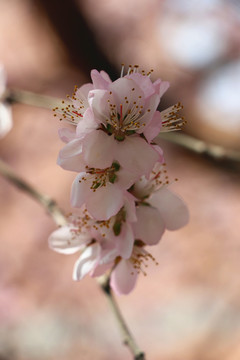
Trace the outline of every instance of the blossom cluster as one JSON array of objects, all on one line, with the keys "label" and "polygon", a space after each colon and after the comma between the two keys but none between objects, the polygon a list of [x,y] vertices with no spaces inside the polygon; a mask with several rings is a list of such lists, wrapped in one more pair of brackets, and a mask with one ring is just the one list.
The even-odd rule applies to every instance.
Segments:
[{"label": "blossom cluster", "polygon": [[112,82],[107,73],[95,70],[91,72],[92,83],[76,88],[73,94],[61,108],[54,108],[55,115],[74,125],[74,129],[64,128],[59,131],[60,137],[66,144],[60,151],[57,163],[64,169],[78,173],[73,183],[71,193],[71,205],[79,209],[77,214],[70,216],[68,224],[53,232],[49,238],[49,244],[52,249],[61,253],[70,254],[80,251],[80,256],[74,265],[73,279],[80,280],[87,274],[93,276],[100,276],[108,271],[110,275],[110,286],[119,294],[127,294],[133,289],[139,272],[145,273],[145,267],[150,259],[156,262],[152,255],[144,248],[148,245],[156,245],[160,240],[165,230],[177,230],[188,222],[188,210],[183,201],[168,188],[169,182],[166,172],[162,149],[153,140],[162,131],[170,131],[181,128],[184,121],[177,113],[182,108],[181,104],[177,104],[162,112],[157,110],[161,97],[169,87],[169,83],[160,79],[152,82],[150,78],[151,73],[139,72],[138,66],[130,67],[124,77],[124,66],[120,78]]}]

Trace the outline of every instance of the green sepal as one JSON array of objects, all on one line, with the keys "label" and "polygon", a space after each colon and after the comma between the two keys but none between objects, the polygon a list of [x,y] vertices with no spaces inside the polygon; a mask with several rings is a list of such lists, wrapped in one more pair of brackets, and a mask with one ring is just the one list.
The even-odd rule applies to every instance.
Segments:
[{"label": "green sepal", "polygon": [[109,177],[109,182],[113,184],[116,180],[117,179],[117,175],[115,174],[110,174]]},{"label": "green sepal", "polygon": [[120,164],[118,162],[114,162],[113,161],[112,166],[115,170],[115,171],[119,171],[120,167]]},{"label": "green sepal", "polygon": [[123,141],[125,138],[125,136],[123,135],[115,135],[115,139],[119,141]]},{"label": "green sepal", "polygon": [[136,133],[136,131],[134,130],[127,130],[126,133],[127,135],[131,135]]},{"label": "green sepal", "polygon": [[113,231],[116,237],[117,236],[120,234],[121,230],[121,222],[116,221],[113,226]]},{"label": "green sepal", "polygon": [[111,124],[107,124],[106,128],[108,133],[112,134],[113,133],[113,129]]}]

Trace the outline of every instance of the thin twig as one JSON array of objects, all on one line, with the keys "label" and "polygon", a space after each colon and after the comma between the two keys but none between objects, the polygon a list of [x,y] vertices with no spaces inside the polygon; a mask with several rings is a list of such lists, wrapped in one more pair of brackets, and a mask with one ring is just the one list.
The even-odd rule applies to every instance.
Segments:
[{"label": "thin twig", "polygon": [[0,174],[18,188],[22,191],[26,192],[29,195],[44,207],[53,219],[57,225],[61,226],[65,225],[67,221],[63,213],[57,205],[55,201],[48,196],[44,194],[42,194],[21,178],[5,163],[0,159]]},{"label": "thin twig", "polygon": [[[191,151],[201,155],[205,155],[209,156],[215,160],[223,160],[236,162],[240,162],[240,151],[233,150],[217,145],[209,143],[186,134],[174,132],[164,133],[160,133],[155,140],[163,139],[171,142],[187,149]],[[62,105],[62,99],[46,95],[37,94],[32,92],[22,90],[12,89],[7,89],[5,93],[1,97],[1,101],[5,101],[11,103],[20,103],[28,105],[33,106],[49,109]]]},{"label": "thin twig", "polygon": [[207,143],[206,142],[186,134],[170,132],[168,133],[160,133],[155,140],[163,139],[171,142],[201,155],[207,155],[211,157],[216,160],[223,160],[239,162],[240,160],[240,151],[232,150],[223,147],[215,144]]},{"label": "thin twig", "polygon": [[39,94],[28,91],[17,89],[7,89],[5,93],[3,94],[2,99],[7,102],[12,103],[21,103],[27,105],[44,108],[49,109],[51,109],[57,106],[61,106],[62,102],[62,99],[46,95]]},{"label": "thin twig", "polygon": [[123,317],[112,293],[111,290],[109,283],[109,276],[104,276],[98,279],[101,287],[109,302],[111,308],[116,319],[123,338],[123,343],[127,346],[128,346],[134,357],[133,359],[136,360],[145,360],[145,356],[144,352],[140,350],[139,346],[138,346],[129,330]]},{"label": "thin twig", "polygon": [[[15,186],[22,191],[26,193],[44,207],[51,216],[57,225],[62,226],[68,222],[60,209],[57,205],[55,201],[48,196],[39,192],[24,180],[17,175],[7,164],[0,159],[0,174],[7,180]],[[107,297],[112,310],[116,318],[122,333],[124,343],[129,347],[132,352],[134,356],[134,360],[145,360],[145,355],[139,348],[130,332],[128,328],[117,304],[111,292],[109,284],[109,277],[104,277],[104,281],[101,281],[101,287],[104,293]]]}]

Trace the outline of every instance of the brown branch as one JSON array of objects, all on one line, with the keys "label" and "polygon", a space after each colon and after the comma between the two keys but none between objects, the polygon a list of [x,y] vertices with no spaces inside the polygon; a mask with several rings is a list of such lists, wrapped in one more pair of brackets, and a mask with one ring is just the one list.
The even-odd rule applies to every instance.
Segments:
[{"label": "brown branch", "polygon": [[136,360],[146,360],[144,352],[140,350],[131,333],[127,326],[114,297],[111,290],[109,283],[109,276],[103,276],[99,279],[99,283],[100,285],[102,290],[106,296],[109,302],[109,304],[116,319],[120,330],[122,335],[123,343],[127,346],[128,346],[134,357],[133,359]]},{"label": "brown branch", "polygon": [[17,89],[9,89],[2,95],[2,100],[11,104],[14,103],[19,103],[28,105],[38,107],[49,109],[52,109],[57,106],[61,106],[62,102],[62,99],[46,95],[39,94],[28,91]]},{"label": "brown branch", "polygon": [[67,221],[63,213],[58,206],[55,201],[48,196],[44,194],[42,194],[21,178],[5,163],[0,159],[0,174],[17,188],[26,193],[44,207],[53,219],[57,225],[61,226],[66,225]]},{"label": "brown branch", "polygon": [[223,160],[239,162],[240,160],[240,151],[232,150],[225,148],[221,146],[205,142],[205,141],[198,139],[186,134],[180,134],[176,132],[171,132],[167,133],[160,133],[155,140],[159,140],[163,139],[183,147],[196,153],[201,155],[205,155],[209,156],[215,160]]}]

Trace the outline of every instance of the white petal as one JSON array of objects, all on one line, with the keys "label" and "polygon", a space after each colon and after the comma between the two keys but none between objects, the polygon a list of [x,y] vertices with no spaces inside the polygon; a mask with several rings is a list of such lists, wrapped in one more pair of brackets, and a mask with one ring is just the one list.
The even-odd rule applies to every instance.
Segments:
[{"label": "white petal", "polygon": [[133,289],[136,283],[137,277],[137,272],[134,268],[132,264],[129,260],[121,260],[113,271],[111,275],[110,284],[111,287],[118,295],[130,293]]},{"label": "white petal", "polygon": [[80,280],[90,272],[96,266],[100,252],[101,249],[99,244],[97,243],[87,247],[76,262],[74,266],[73,273],[73,280],[78,281]]},{"label": "white petal", "polygon": [[120,209],[123,206],[124,200],[123,201],[124,193],[119,187],[114,184],[108,183],[108,185],[97,188],[95,192],[90,193],[86,199],[86,206],[90,214],[98,220],[106,220],[115,215]]},{"label": "white petal", "polygon": [[165,186],[153,194],[149,200],[152,205],[157,208],[165,222],[167,230],[176,230],[184,226],[188,223],[189,219],[189,214],[188,209],[185,203],[174,193],[169,190]]},{"label": "white petal", "polygon": [[60,150],[57,162],[63,169],[73,171],[79,172],[80,171],[84,171],[86,166],[82,153],[82,140],[80,139],[75,139],[67,143],[64,148]]},{"label": "white petal", "polygon": [[[73,207],[78,207],[80,208],[85,202],[87,198],[92,191],[90,188],[91,186],[91,179],[89,179],[89,175],[84,172],[78,174],[74,181],[72,185],[71,196],[71,203]],[[83,177],[87,179],[83,181]]]},{"label": "white petal", "polygon": [[149,245],[153,245],[157,244],[160,240],[165,230],[165,224],[163,219],[161,215],[157,209],[150,206],[144,205],[140,205],[136,211],[137,215],[137,219],[138,219],[136,223],[132,223],[132,225],[136,239],[142,240],[145,244]]},{"label": "white petal", "polygon": [[12,126],[12,115],[11,108],[3,104],[0,104],[0,138],[2,138],[11,130]]},{"label": "white petal", "polygon": [[84,138],[83,143],[83,149],[84,159],[87,165],[91,167],[103,169],[108,167],[112,165],[114,159],[115,147],[116,140],[115,142],[113,135],[109,136],[101,130],[95,130],[90,133]]},{"label": "white petal", "polygon": [[54,231],[50,236],[48,240],[49,244],[49,247],[53,250],[60,253],[67,254],[72,254],[78,251],[89,241],[90,241],[90,238],[88,234],[82,234],[75,236],[77,235],[73,232],[77,229],[73,226],[67,225],[69,226],[64,226]]},{"label": "white petal", "polygon": [[149,175],[155,163],[159,160],[159,156],[152,146],[143,139],[137,135],[136,136],[132,135],[133,136],[127,136],[124,141],[120,142],[116,141],[115,159],[127,170],[134,173],[136,176]]}]

